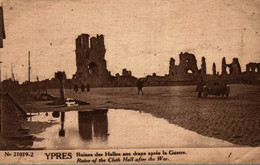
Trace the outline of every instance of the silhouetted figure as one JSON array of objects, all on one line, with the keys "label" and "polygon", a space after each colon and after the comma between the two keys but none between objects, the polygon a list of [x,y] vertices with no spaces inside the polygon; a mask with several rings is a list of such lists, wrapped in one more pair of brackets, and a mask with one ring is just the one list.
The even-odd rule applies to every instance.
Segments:
[{"label": "silhouetted figure", "polygon": [[84,84],[82,84],[81,87],[81,91],[84,92],[85,88]]},{"label": "silhouetted figure", "polygon": [[78,89],[78,85],[76,83],[74,86],[74,90],[77,94]]},{"label": "silhouetted figure", "polygon": [[86,87],[87,91],[88,93],[90,90],[90,85],[88,83]]},{"label": "silhouetted figure", "polygon": [[140,78],[137,83],[138,93],[139,96],[140,90],[143,96],[143,91],[142,90],[143,86],[143,82]]}]

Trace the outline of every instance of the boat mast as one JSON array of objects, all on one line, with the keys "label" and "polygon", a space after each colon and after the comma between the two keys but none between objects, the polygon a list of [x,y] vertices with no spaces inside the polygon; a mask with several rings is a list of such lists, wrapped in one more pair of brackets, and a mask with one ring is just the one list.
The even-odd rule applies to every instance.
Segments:
[{"label": "boat mast", "polygon": [[30,50],[28,53],[28,82],[30,82],[30,69],[31,71],[30,62]]}]

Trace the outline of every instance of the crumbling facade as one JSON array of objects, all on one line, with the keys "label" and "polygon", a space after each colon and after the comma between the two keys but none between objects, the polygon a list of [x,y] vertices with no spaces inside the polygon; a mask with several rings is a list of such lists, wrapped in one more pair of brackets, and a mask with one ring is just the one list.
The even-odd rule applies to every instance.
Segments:
[{"label": "crumbling facade", "polygon": [[95,37],[91,37],[89,40],[89,35],[87,34],[82,34],[76,38],[76,63],[77,69],[76,73],[73,77],[74,81],[75,79],[77,83],[89,84],[92,86],[108,86],[109,83],[110,85],[110,77],[111,77],[107,69],[105,57],[105,53],[106,51],[104,43],[104,36],[102,35],[98,35]]},{"label": "crumbling facade", "polygon": [[182,53],[181,51],[181,54],[179,56],[180,61],[179,65],[175,65],[175,61],[172,57],[170,60],[169,72],[169,76],[174,76],[181,77],[186,76],[190,74],[194,74],[194,75],[198,74],[197,61],[194,55],[192,54],[186,53],[188,52]]},{"label": "crumbling facade", "polygon": [[246,65],[246,70],[243,74],[243,78],[246,82],[247,83],[251,83],[260,85],[260,63],[255,63],[251,62]]},{"label": "crumbling facade", "polygon": [[256,73],[260,74],[260,63],[251,63],[253,62],[249,63],[246,65],[246,72],[249,73]]},{"label": "crumbling facade", "polygon": [[226,75],[227,73],[226,69],[228,68],[229,70],[229,74],[232,75],[238,75],[242,73],[241,71],[241,67],[239,63],[238,58],[233,58],[233,59],[232,63],[228,64],[226,64],[225,56],[222,60],[222,75]]},{"label": "crumbling facade", "polygon": [[[175,64],[175,59],[173,58],[170,59],[169,68],[169,74],[164,76],[157,76],[154,72],[152,76],[148,75],[145,81],[145,85],[152,86],[160,86],[167,85],[165,86],[172,85],[192,85],[196,84],[196,79],[200,76],[201,72],[201,69],[199,72],[197,65],[197,61],[194,54],[191,54],[187,52],[183,53],[181,52],[179,55],[180,64],[178,65]],[[203,56],[202,61],[202,69],[204,74],[206,74],[206,66],[205,59]]]}]

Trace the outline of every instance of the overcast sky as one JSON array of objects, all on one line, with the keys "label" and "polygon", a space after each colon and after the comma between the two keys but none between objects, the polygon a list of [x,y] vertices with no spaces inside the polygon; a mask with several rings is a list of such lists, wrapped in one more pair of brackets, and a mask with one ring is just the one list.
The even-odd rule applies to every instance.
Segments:
[{"label": "overcast sky", "polygon": [[231,63],[233,57],[238,57],[243,71],[245,69],[245,65],[250,62],[260,62],[260,0],[254,0],[141,0],[22,0],[2,0],[3,2],[6,36],[4,43],[4,48],[0,50],[2,65],[2,79],[5,79],[6,74],[10,77],[11,61],[14,65],[14,74],[19,81],[25,81],[28,77],[28,51],[31,51],[32,80],[36,80],[37,74],[40,80],[53,77],[56,70],[66,71],[67,77],[71,78],[76,70],[75,51],[75,38],[82,33],[86,33],[92,36],[99,34],[103,34],[107,51],[105,57],[107,64],[107,68],[112,74],[119,73],[125,68],[131,70],[134,76],[141,77],[154,72],[161,76],[168,73],[170,56],[175,58],[177,65],[179,62],[179,56],[180,52],[187,52],[195,54],[200,68],[202,55],[206,58],[207,68],[207,73],[212,73],[212,63],[215,62],[217,66],[217,71],[221,72],[221,62],[223,57],[226,57],[227,63]]}]

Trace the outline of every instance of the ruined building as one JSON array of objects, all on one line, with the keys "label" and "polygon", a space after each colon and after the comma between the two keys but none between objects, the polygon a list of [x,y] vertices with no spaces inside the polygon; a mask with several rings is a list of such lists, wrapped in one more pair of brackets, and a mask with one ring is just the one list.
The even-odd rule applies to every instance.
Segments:
[{"label": "ruined building", "polygon": [[128,69],[123,69],[122,72],[122,76],[131,77],[132,75],[131,71],[126,70]]},{"label": "ruined building", "polygon": [[123,68],[122,73],[121,77],[119,73],[116,74],[116,77],[113,78],[113,84],[114,86],[123,87],[131,87],[136,86],[137,80],[137,78],[133,76],[132,77],[132,72],[126,69],[124,69]]},{"label": "ruined building", "polygon": [[89,40],[89,35],[87,34],[82,34],[76,38],[76,62],[77,70],[73,78],[77,83],[89,84],[92,86],[107,86],[111,83],[110,80],[111,77],[107,69],[105,57],[105,53],[106,51],[104,43],[104,36],[102,35],[98,35],[95,37],[91,37]]},{"label": "ruined building", "polygon": [[255,63],[251,62],[246,65],[246,70],[243,74],[243,77],[246,82],[247,83],[251,83],[260,85],[260,63]]},{"label": "ruined building", "polygon": [[175,65],[175,61],[172,57],[170,60],[169,72],[169,76],[183,77],[188,75],[191,74],[198,74],[197,61],[194,55],[192,54],[186,53],[188,52],[182,53],[181,51],[181,54],[179,56],[180,61],[179,65]]},{"label": "ruined building", "polygon": [[260,63],[253,63],[251,62],[247,64],[246,67],[246,72],[249,73],[255,73],[260,74]]},{"label": "ruined building", "polygon": [[243,73],[241,72],[241,68],[239,63],[238,58],[233,58],[233,62],[227,65],[225,57],[222,60],[222,74],[217,73],[215,61],[212,66],[212,70],[213,74],[206,74],[206,61],[205,57],[202,57],[201,67],[198,71],[197,63],[195,55],[186,52],[184,53],[180,53],[179,57],[180,61],[179,65],[175,65],[175,59],[171,58],[169,65],[169,74],[165,76],[158,76],[155,74],[146,76],[144,80],[146,86],[155,86],[186,85],[196,85],[199,79],[203,79],[204,82],[213,77],[219,77],[223,78],[226,82],[231,83],[247,83],[260,84],[260,63],[250,63],[246,65],[247,71]]},{"label": "ruined building", "polygon": [[[183,53],[181,52],[179,55],[179,65],[175,65],[175,59],[171,57],[169,64],[169,74],[164,76],[157,76],[154,72],[152,76],[150,75],[146,76],[145,81],[145,85],[150,86],[158,86],[185,85],[191,85],[196,84],[196,80],[200,74],[200,73],[197,66],[197,61],[195,55],[187,52]],[[206,66],[205,59],[203,56],[202,61],[202,69],[204,74],[206,74]]]},{"label": "ruined building", "polygon": [[238,75],[242,73],[241,71],[241,67],[239,63],[238,58],[233,58],[233,59],[232,63],[228,64],[226,64],[225,56],[224,58],[223,56],[222,63],[222,75],[226,75],[228,73],[226,69],[228,68],[229,70],[229,74],[232,75]]}]

